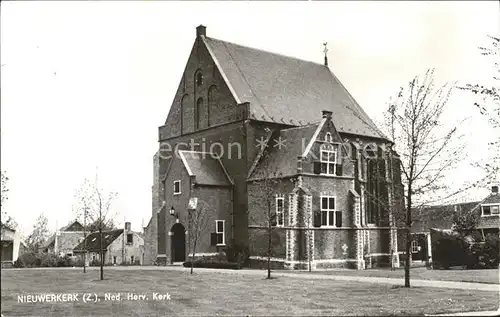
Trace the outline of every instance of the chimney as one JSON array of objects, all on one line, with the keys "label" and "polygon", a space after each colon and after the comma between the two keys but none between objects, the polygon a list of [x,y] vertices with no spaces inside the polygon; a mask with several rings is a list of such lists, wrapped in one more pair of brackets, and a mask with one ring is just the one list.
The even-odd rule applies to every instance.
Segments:
[{"label": "chimney", "polygon": [[199,25],[196,29],[196,33],[197,37],[199,37],[203,35],[204,36],[206,36],[206,27],[202,25]]},{"label": "chimney", "polygon": [[331,119],[332,117],[332,111],[324,110],[322,112],[322,118],[324,118]]},{"label": "chimney", "polygon": [[125,222],[125,231],[127,232],[131,231],[131,223],[129,222]]},{"label": "chimney", "polygon": [[492,190],[491,188],[492,193],[493,193],[497,194],[498,192],[498,188],[499,190],[498,186],[492,186]]}]

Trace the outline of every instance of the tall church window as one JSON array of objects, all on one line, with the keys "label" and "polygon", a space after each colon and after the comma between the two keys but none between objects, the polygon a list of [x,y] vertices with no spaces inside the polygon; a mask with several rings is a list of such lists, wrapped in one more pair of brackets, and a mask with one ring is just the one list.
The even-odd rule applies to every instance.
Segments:
[{"label": "tall church window", "polygon": [[195,112],[196,120],[196,129],[198,129],[202,128],[202,123],[205,115],[204,110],[203,98],[198,98],[196,106],[196,114]]},{"label": "tall church window", "polygon": [[203,84],[203,75],[201,71],[199,69],[196,73],[195,77],[196,85],[199,86]]},{"label": "tall church window", "polygon": [[211,119],[212,114],[216,114],[217,115],[218,92],[217,87],[212,85],[209,89],[208,93],[208,97],[207,118],[207,125],[209,126],[213,123]]}]

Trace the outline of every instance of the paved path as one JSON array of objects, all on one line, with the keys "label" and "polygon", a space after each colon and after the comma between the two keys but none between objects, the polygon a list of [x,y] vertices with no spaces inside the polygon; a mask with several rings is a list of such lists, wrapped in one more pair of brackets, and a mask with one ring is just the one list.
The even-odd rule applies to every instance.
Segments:
[{"label": "paved path", "polygon": [[[286,277],[300,279],[336,280],[340,281],[385,284],[404,286],[404,280],[401,278],[370,277],[362,276],[329,275],[323,274],[308,274],[304,272],[296,273],[292,271],[288,272],[282,271],[273,271],[271,276],[278,277]],[[445,288],[471,290],[500,292],[500,285],[496,284],[475,283],[467,282],[428,280],[411,279],[411,286],[416,287],[422,287]],[[195,268],[195,272],[211,273],[216,274],[235,274],[257,276],[266,276],[266,270],[246,269],[235,270],[227,269],[217,269]],[[105,268],[105,270],[154,270],[183,271],[188,272],[190,268],[185,268],[180,266],[110,266]],[[36,268],[41,270],[46,269],[52,270],[57,269],[81,270],[83,268],[80,267],[76,268]],[[100,267],[89,267],[90,270],[96,270]],[[13,267],[11,270],[18,270]]]},{"label": "paved path", "polygon": [[434,315],[430,314],[426,314],[425,316],[496,316],[500,315],[500,311],[483,311],[479,312],[468,312],[458,313],[442,314],[438,314]]}]

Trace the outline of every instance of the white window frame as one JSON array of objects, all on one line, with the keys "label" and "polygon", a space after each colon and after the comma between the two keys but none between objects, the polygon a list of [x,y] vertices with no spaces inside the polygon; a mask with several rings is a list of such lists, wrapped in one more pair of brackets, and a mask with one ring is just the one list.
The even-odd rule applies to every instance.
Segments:
[{"label": "white window frame", "polygon": [[[500,214],[500,204],[494,203],[492,204],[487,204],[481,205],[481,215],[482,217],[499,216]],[[486,215],[484,213],[484,207],[489,207],[490,209],[490,214]],[[498,210],[494,213],[493,214],[493,209],[494,209]]]},{"label": "white window frame", "polygon": [[[321,227],[327,227],[332,228],[336,227],[336,214],[337,210],[336,209],[337,201],[335,196],[323,195],[321,196],[320,197],[320,202],[321,222]],[[334,198],[334,208],[330,209],[328,205],[325,209],[323,205],[323,199],[326,198],[327,200],[327,204],[329,204],[330,198]],[[330,221],[330,211],[333,211],[333,218],[332,225],[329,225]],[[326,212],[326,224],[323,224],[323,212]]]},{"label": "white window frame", "polygon": [[[282,195],[277,194],[275,200],[275,205],[276,223],[276,227],[283,227],[284,225],[284,217],[285,205],[284,196]],[[281,212],[279,211],[278,206],[278,202],[281,201]]]},{"label": "white window frame", "polygon": [[[225,246],[225,220],[215,220],[215,226],[216,231],[215,231],[217,235],[222,234],[222,243],[217,243],[216,246]],[[223,231],[219,232],[218,227],[218,223],[221,222],[222,222],[222,230]],[[218,235],[217,237],[217,242],[218,240]]]},{"label": "white window frame", "polygon": [[416,253],[420,252],[418,250],[418,241],[416,240],[412,240],[411,243],[411,253]]},{"label": "white window frame", "polygon": [[[180,195],[181,193],[181,180],[175,180],[173,186],[173,195]],[[176,190],[176,184],[180,184],[178,186],[179,191],[177,193]]]},{"label": "white window frame", "polygon": [[[324,175],[336,175],[337,154],[337,150],[333,148],[334,149],[321,148],[320,150],[320,154],[321,174]],[[323,173],[323,167],[322,169],[323,164],[326,164],[326,173]],[[328,154],[333,154],[333,160],[330,160],[330,158]],[[323,153],[327,153],[326,154],[327,159],[325,160],[323,156]],[[333,171],[331,170],[330,169],[330,164],[333,164]]]}]

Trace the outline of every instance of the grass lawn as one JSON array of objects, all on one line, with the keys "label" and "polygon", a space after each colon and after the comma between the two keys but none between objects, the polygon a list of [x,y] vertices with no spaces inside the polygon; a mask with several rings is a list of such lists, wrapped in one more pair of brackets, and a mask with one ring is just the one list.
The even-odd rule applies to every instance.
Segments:
[{"label": "grass lawn", "polygon": [[[372,315],[421,315],[425,313],[434,313],[479,310],[494,310],[498,308],[499,293],[490,292],[429,288],[414,288],[408,289],[387,285],[352,282],[348,283],[330,280],[306,280],[282,277],[268,281],[263,277],[240,274],[226,274],[222,272],[196,273],[192,275],[182,271],[152,270],[143,271],[132,268],[128,270],[105,270],[105,281],[98,281],[98,269],[83,274],[80,269],[55,269],[39,270],[33,269],[1,271],[2,311],[4,316],[131,316],[206,315]],[[98,295],[99,302],[84,303],[80,294],[78,302],[34,303],[18,303],[18,295],[43,293],[94,293]],[[123,298],[127,293],[142,294],[148,296],[146,300],[105,301],[105,293],[121,293]],[[169,293],[172,300],[153,300],[153,292]]]},{"label": "grass lawn", "polygon": [[[410,271],[410,278],[415,279],[466,282],[470,282],[494,284],[500,284],[499,268],[494,269],[468,270],[461,269],[441,270],[431,270],[424,267],[412,267]],[[314,274],[328,274],[352,276],[387,277],[385,278],[399,278],[404,279],[404,268],[400,268],[393,271],[389,269],[379,269],[355,270],[320,270],[312,272]]]}]

